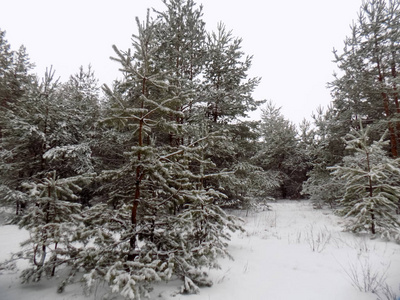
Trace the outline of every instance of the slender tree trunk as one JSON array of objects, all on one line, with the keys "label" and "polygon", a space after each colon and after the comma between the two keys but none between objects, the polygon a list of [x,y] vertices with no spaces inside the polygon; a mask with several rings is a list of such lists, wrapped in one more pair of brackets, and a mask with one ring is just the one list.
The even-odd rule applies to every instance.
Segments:
[{"label": "slender tree trunk", "polygon": [[[54,277],[55,273],[56,265],[57,257],[57,253],[54,258],[54,264],[52,269],[51,276]],[[57,250],[58,242],[56,242],[55,245],[55,253]]]},{"label": "slender tree trunk", "polygon": [[[375,214],[374,209],[371,208],[369,211],[371,219],[371,224],[370,228],[371,232],[373,235],[376,233],[375,224]],[[369,192],[369,197],[372,198],[373,196],[373,185],[371,176],[368,176]],[[366,152],[367,164],[368,171],[370,174],[370,159],[369,154],[370,153]]]},{"label": "slender tree trunk", "polygon": [[44,135],[44,139],[41,150],[41,170],[43,171],[45,168],[45,164],[44,153],[46,152],[47,148],[47,144],[48,126],[48,121],[49,111],[48,104],[47,102],[46,108],[44,124],[44,129],[43,131]]},{"label": "slender tree trunk", "polygon": [[[396,52],[392,51],[391,74],[392,74],[393,86],[393,96],[395,104],[396,110],[396,119],[400,117],[400,111],[399,98],[397,84],[396,85],[397,72],[395,58],[395,53]],[[397,147],[400,143],[400,121],[396,120],[396,137]]]},{"label": "slender tree trunk", "polygon": [[376,65],[378,73],[378,79],[380,86],[382,90],[381,94],[383,103],[384,111],[388,122],[388,126],[390,138],[391,149],[391,153],[393,157],[398,157],[398,152],[396,139],[395,128],[391,120],[391,113],[389,107],[389,98],[388,94],[384,90],[384,72],[383,68],[381,64],[381,57],[379,54],[380,43],[378,39],[378,35],[375,31],[374,38],[374,55],[373,59],[376,61]]},{"label": "slender tree trunk", "polygon": [[[142,111],[140,114],[138,134],[138,140],[139,150],[137,154],[136,179],[135,177],[135,192],[134,197],[131,214],[131,223],[134,231],[136,230],[137,222],[137,214],[138,206],[140,201],[141,189],[140,185],[144,175],[144,171],[141,165],[141,147],[143,147],[143,136],[144,116]],[[136,256],[135,250],[136,248],[136,232],[130,239],[131,252],[128,256],[128,260],[133,260]],[[146,78],[144,77],[142,81],[142,94],[144,95],[146,92]],[[143,110],[144,106],[144,102],[142,100],[141,105],[141,109]]]},{"label": "slender tree trunk", "polygon": [[[384,111],[388,121],[388,127],[389,131],[391,148],[391,152],[392,156],[396,158],[398,155],[397,143],[396,139],[395,128],[391,120],[390,121],[391,115],[391,113],[389,107],[389,98],[387,93],[383,91],[382,90],[381,94],[383,102]],[[382,89],[384,86],[384,76],[381,67],[379,59],[377,59],[378,79]]]},{"label": "slender tree trunk", "polygon": [[393,124],[390,120],[391,115],[389,107],[389,99],[387,93],[383,92],[381,94],[383,99],[383,103],[385,114],[387,118],[388,122],[388,126],[390,138],[391,153],[394,158],[398,157],[397,141],[396,137],[395,128]]},{"label": "slender tree trunk", "polygon": [[398,206],[396,212],[399,216],[400,214],[400,198],[398,201]]}]

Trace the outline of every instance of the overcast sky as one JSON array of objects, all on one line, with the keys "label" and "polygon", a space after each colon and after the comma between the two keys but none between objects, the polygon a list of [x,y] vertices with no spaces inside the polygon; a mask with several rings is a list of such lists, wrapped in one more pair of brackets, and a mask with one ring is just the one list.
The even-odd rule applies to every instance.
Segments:
[{"label": "overcast sky", "polygon": [[[262,81],[254,93],[256,99],[272,100],[278,107],[282,107],[282,112],[286,118],[297,124],[304,118],[311,120],[311,114],[319,105],[326,106],[331,100],[329,92],[326,88],[326,83],[332,80],[334,68],[332,48],[342,49],[344,38],[350,34],[350,25],[356,17],[363,0],[194,0],[198,4],[203,4],[204,19],[208,31],[215,30],[218,22],[222,21],[234,36],[243,38],[243,52],[254,57],[250,77],[262,77]],[[110,83],[119,76],[117,63],[108,59],[113,55],[112,44],[125,51],[130,46],[131,35],[136,32],[135,16],[144,19],[148,8],[165,9],[161,0],[67,0],[0,0],[0,30],[6,30],[6,37],[15,51],[21,44],[25,45],[32,62],[36,64],[36,73],[42,77],[47,66],[52,66],[62,81],[66,81],[70,75],[76,73],[81,65],[86,66],[90,63],[101,83]]]}]

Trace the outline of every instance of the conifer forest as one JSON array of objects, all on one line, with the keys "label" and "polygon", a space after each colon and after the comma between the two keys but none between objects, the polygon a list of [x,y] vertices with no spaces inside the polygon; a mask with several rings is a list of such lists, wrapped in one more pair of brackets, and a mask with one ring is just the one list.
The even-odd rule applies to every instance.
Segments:
[{"label": "conifer forest", "polygon": [[[253,93],[262,78],[250,78],[252,56],[243,52],[241,39],[221,22],[212,32],[206,31],[202,8],[192,0],[163,0],[164,11],[149,10],[144,21],[137,18],[130,49],[121,49],[115,44],[113,59],[119,67],[121,76],[109,85],[101,84],[91,66],[83,66],[64,83],[59,80],[55,69],[49,67],[44,74],[34,74],[34,66],[25,47],[14,48],[7,40],[7,28],[0,28],[0,204],[7,216],[4,223],[17,225],[30,233],[19,251],[1,264],[0,270],[11,269],[18,259],[29,263],[20,276],[22,283],[38,282],[54,276],[62,276],[56,288],[60,294],[70,284],[81,281],[84,290],[89,294],[97,282],[103,282],[112,294],[128,299],[140,299],[149,295],[155,282],[178,278],[181,283],[180,293],[197,293],[199,289],[214,284],[207,276],[207,269],[217,268],[219,257],[229,257],[228,244],[234,231],[243,231],[242,220],[235,211],[250,212],[270,209],[270,203],[284,199],[310,201],[315,210],[327,208],[343,219],[343,230],[400,244],[400,25],[400,0],[364,0],[340,49],[333,51],[332,57],[338,70],[327,85],[333,99],[328,107],[316,107],[311,122],[305,120],[298,126],[287,120],[274,102],[254,99]],[[262,112],[259,121],[248,116],[258,109]]]}]

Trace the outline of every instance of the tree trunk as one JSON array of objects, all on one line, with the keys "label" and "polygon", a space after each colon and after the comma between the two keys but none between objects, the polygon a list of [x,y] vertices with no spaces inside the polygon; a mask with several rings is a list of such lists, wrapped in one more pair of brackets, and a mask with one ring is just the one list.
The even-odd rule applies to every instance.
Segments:
[{"label": "tree trunk", "polygon": [[[396,52],[392,51],[391,74],[392,74],[393,86],[393,96],[395,104],[396,110],[396,119],[400,118],[400,111],[399,98],[397,84],[396,85],[397,72],[395,60],[395,53]],[[400,142],[400,121],[397,119],[395,128],[396,128],[396,138],[397,146]]]},{"label": "tree trunk", "polygon": [[[375,217],[374,210],[370,208],[371,224],[370,229],[372,234],[374,235],[376,233],[375,226]],[[372,198],[373,196],[373,184],[371,176],[368,176],[368,180],[369,188],[368,186],[369,192],[369,197]],[[368,173],[370,173],[371,172],[370,161],[369,153],[366,150],[367,165]]]},{"label": "tree trunk", "polygon": [[382,59],[379,53],[379,46],[378,36],[376,32],[374,35],[374,55],[373,59],[376,61],[376,65],[378,73],[378,80],[382,91],[381,93],[383,104],[385,114],[388,121],[388,126],[390,138],[391,150],[391,154],[395,159],[398,155],[397,143],[396,139],[395,128],[391,120],[391,113],[389,107],[389,99],[388,95],[384,89],[384,72],[383,68],[381,64]]},{"label": "tree trunk", "polygon": [[[388,121],[388,126],[390,138],[391,152],[392,155],[395,159],[398,155],[397,142],[396,138],[395,129],[392,122],[390,119],[391,115],[389,107],[389,98],[387,93],[383,91],[382,90],[381,94],[383,102],[384,111]],[[383,76],[379,60],[377,60],[377,68],[379,73],[378,78],[379,83],[380,81],[381,88],[383,88],[384,84]]]}]

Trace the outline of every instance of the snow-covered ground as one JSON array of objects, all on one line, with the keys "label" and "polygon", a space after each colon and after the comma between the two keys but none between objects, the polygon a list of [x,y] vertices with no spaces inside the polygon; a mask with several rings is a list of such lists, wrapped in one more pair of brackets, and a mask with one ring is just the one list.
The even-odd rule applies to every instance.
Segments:
[{"label": "snow-covered ground", "polygon": [[[389,300],[400,299],[400,245],[395,243],[342,232],[342,219],[334,215],[328,210],[314,210],[308,201],[280,201],[271,204],[272,211],[251,213],[246,218],[244,211],[242,216],[245,220],[245,233],[234,233],[229,248],[234,260],[225,258],[220,260],[221,269],[209,271],[214,283],[212,288],[202,288],[200,294],[192,295],[176,294],[178,282],[164,283],[157,285],[152,293],[152,299],[177,300],[263,300],[267,299],[276,300],[284,299],[309,300]],[[91,296],[85,297],[79,285],[67,287],[64,293],[57,294],[55,285],[45,280],[37,284],[19,285],[18,273],[3,272],[0,278],[0,300],[25,299],[33,300],[90,299],[101,299],[104,292],[100,286]],[[0,231],[0,261],[4,260],[9,252],[16,251],[20,241],[27,237],[27,232],[19,230],[16,226],[1,226]],[[389,291],[382,291],[383,287],[390,287],[391,291],[397,295],[389,297]],[[362,290],[381,290],[380,294],[368,292]]]}]

